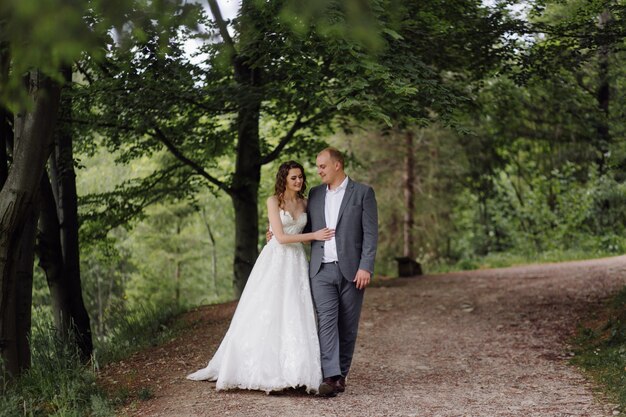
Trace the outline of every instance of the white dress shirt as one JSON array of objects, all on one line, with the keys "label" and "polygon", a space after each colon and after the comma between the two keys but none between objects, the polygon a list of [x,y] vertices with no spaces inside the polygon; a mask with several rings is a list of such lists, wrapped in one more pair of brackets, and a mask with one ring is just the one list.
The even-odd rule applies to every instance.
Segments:
[{"label": "white dress shirt", "polygon": [[[326,227],[332,229],[336,229],[339,212],[348,182],[348,178],[347,175],[343,182],[335,189],[331,191],[327,185],[326,191],[325,204],[325,215]],[[329,240],[324,242],[324,250],[322,260],[323,263],[338,261],[336,242],[335,237],[334,237]]]}]

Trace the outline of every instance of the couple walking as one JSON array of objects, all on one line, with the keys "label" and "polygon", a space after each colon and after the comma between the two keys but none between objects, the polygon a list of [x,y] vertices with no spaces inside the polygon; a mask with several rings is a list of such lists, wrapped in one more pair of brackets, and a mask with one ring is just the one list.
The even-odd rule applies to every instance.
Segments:
[{"label": "couple walking", "polygon": [[[378,232],[376,199],[372,187],[354,182],[345,175],[343,154],[333,148],[327,148],[318,154],[316,161],[318,173],[323,184],[311,189],[308,201],[304,198],[306,179],[303,167],[299,163],[291,161],[282,164],[276,176],[275,193],[267,201],[270,226],[269,240],[256,261],[225,337],[207,367],[186,377],[193,380],[214,380],[218,390],[233,388],[276,391],[291,387],[305,387],[307,391],[331,397],[344,392],[354,350],[364,292],[373,274]],[[311,242],[311,259],[308,263],[302,242]]]}]

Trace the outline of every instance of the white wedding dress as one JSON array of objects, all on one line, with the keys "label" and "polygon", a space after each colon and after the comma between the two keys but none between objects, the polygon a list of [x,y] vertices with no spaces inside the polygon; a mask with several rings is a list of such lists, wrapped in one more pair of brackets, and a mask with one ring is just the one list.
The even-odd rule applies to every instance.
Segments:
[{"label": "white wedding dress", "polygon": [[[223,390],[233,388],[260,390],[268,392],[281,390],[285,388],[303,386],[310,392],[316,392],[322,379],[319,344],[308,273],[308,263],[302,243],[281,244],[275,239],[271,239],[261,252],[251,272],[226,335],[207,367],[187,376],[191,380],[216,380],[216,390]],[[289,212],[281,210],[280,216],[285,234],[300,234],[307,222],[306,213],[293,220]]]}]

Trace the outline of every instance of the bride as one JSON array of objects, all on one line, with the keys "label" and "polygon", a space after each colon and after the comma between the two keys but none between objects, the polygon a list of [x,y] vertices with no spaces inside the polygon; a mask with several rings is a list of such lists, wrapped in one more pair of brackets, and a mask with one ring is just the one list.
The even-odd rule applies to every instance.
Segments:
[{"label": "bride", "polygon": [[267,200],[268,216],[273,237],[262,250],[251,272],[226,335],[207,367],[187,376],[191,380],[216,380],[216,390],[235,388],[261,390],[267,393],[290,387],[305,387],[308,393],[317,391],[322,379],[319,346],[315,315],[311,297],[307,259],[301,242],[328,240],[334,235],[334,230],[324,229],[311,233],[301,233],[307,222],[305,193],[306,179],[303,167],[298,162],[291,161],[281,164],[276,176],[275,193]]}]

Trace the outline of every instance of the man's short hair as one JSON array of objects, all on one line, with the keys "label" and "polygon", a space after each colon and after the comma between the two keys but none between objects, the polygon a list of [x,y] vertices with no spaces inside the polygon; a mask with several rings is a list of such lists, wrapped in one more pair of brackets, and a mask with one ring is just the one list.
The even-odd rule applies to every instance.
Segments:
[{"label": "man's short hair", "polygon": [[342,152],[337,149],[333,147],[327,147],[320,152],[320,154],[324,152],[328,152],[331,158],[340,163],[342,168],[344,168],[345,167],[344,162],[344,156]]}]

